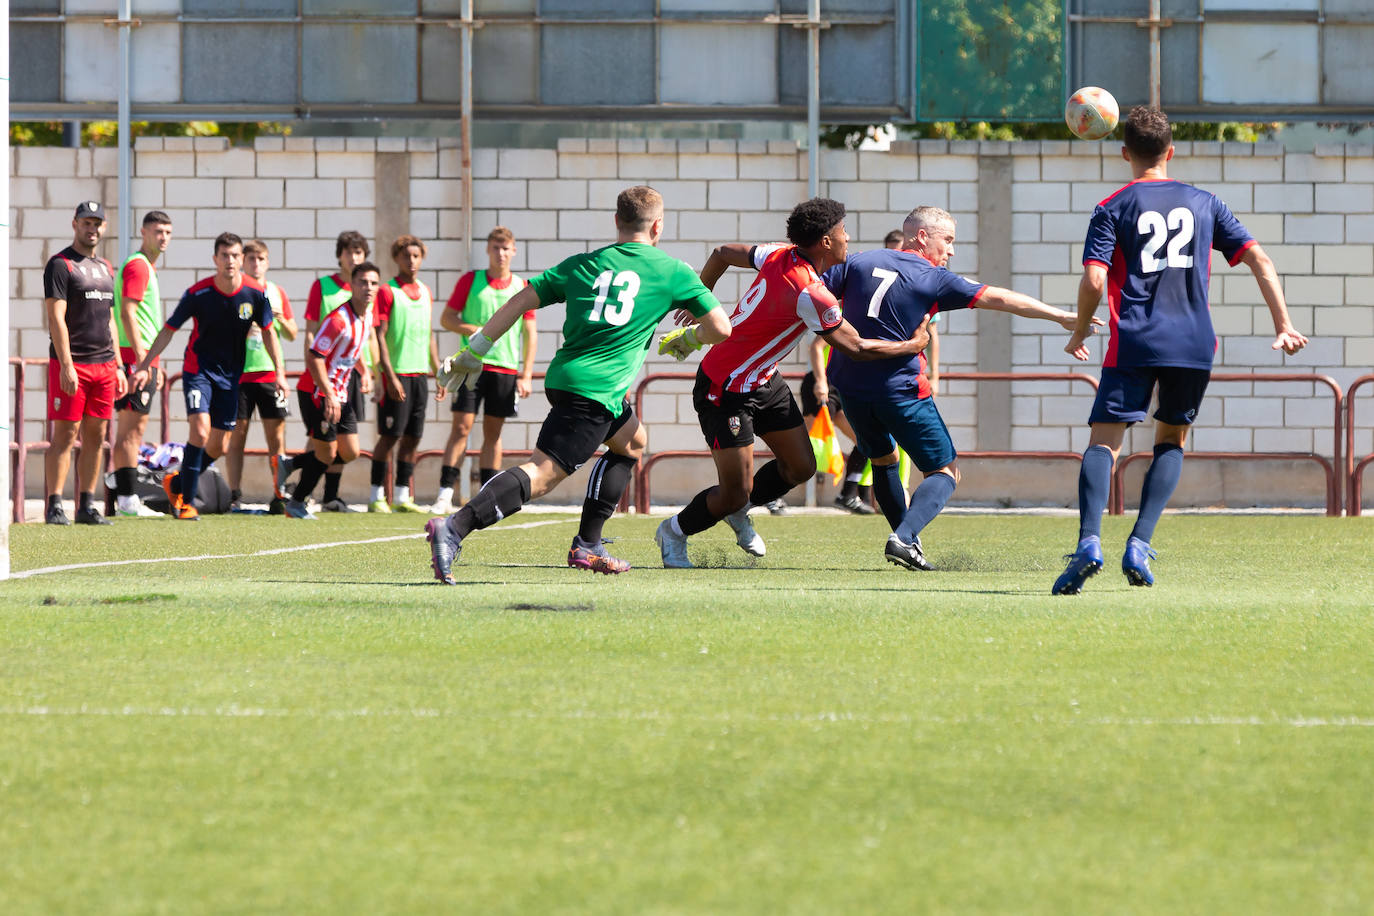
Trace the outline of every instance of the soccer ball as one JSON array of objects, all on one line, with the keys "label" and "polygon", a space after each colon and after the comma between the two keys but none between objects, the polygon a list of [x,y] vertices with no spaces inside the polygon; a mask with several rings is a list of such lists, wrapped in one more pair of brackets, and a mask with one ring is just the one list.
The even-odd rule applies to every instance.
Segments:
[{"label": "soccer ball", "polygon": [[1109,135],[1117,125],[1119,118],[1119,107],[1114,97],[1107,90],[1097,87],[1085,87],[1076,91],[1067,101],[1064,115],[1067,126],[1078,138],[1086,140],[1099,140]]}]

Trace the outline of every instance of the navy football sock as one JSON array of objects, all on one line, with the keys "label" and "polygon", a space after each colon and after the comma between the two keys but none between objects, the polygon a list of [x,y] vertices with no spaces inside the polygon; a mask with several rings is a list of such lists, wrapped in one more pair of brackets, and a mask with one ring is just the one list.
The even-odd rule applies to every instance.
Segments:
[{"label": "navy football sock", "polygon": [[913,543],[923,529],[939,514],[955,491],[956,485],[954,478],[948,474],[937,472],[924,479],[912,495],[911,502],[901,524],[894,532],[904,543]]},{"label": "navy football sock", "polygon": [[192,505],[198,490],[198,483],[203,464],[209,464],[205,460],[204,448],[188,444],[184,448],[181,468],[178,476],[181,487],[180,492],[183,502],[187,505]]},{"label": "navy football sock", "polygon": [[908,507],[906,494],[901,482],[898,462],[888,465],[873,465],[873,491],[879,506],[893,531],[901,525]]},{"label": "navy football sock", "polygon": [[1146,473],[1142,488],[1141,502],[1136,523],[1131,535],[1147,543],[1151,541],[1157,523],[1180,478],[1184,454],[1181,446],[1174,443],[1159,443],[1154,446],[1154,457]]},{"label": "navy football sock", "polygon": [[846,458],[843,485],[839,495],[842,499],[859,495],[860,488],[858,483],[863,474],[864,468],[869,459],[854,447]]},{"label": "navy football sock", "polygon": [[295,462],[301,473],[296,487],[292,493],[292,499],[303,503],[313,490],[325,472],[326,466],[312,453],[306,453],[296,457]]},{"label": "navy football sock", "polygon": [[632,476],[637,460],[607,450],[598,460],[592,470],[585,499],[583,504],[579,535],[585,543],[592,545],[601,543],[604,523],[612,516]]},{"label": "navy football sock", "polygon": [[1079,483],[1080,541],[1089,536],[1100,537],[1102,516],[1107,506],[1110,489],[1113,460],[1111,449],[1104,445],[1095,445],[1088,448],[1084,453],[1080,470]]},{"label": "navy football sock", "polygon": [[531,497],[531,482],[526,472],[517,467],[499,473],[490,480],[467,505],[450,517],[448,524],[459,538],[465,537],[473,531],[483,529],[519,511]]}]

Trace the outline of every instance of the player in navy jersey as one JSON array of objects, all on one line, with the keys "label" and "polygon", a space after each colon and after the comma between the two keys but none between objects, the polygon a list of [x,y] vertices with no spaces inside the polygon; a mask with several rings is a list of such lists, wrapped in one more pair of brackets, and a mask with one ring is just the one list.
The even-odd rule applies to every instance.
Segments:
[{"label": "player in navy jersey", "polygon": [[[874,493],[892,529],[884,551],[888,561],[908,569],[930,570],[918,534],[945,506],[959,481],[956,450],[932,397],[923,352],[909,359],[857,362],[838,350],[832,352],[827,371],[830,386],[837,390],[861,452],[872,461]],[[1075,315],[1011,290],[979,284],[943,267],[953,254],[956,220],[943,209],[920,206],[903,221],[903,248],[862,252],[823,273],[824,283],[842,302],[844,317],[861,337],[883,340],[903,340],[930,315],[954,309],[979,307],[1058,322],[1067,329],[1075,328]],[[898,446],[905,451],[925,477],[908,503],[900,479]]]},{"label": "player in navy jersey", "polygon": [[1220,199],[1201,189],[1167,178],[1167,163],[1175,155],[1169,120],[1159,108],[1135,107],[1124,121],[1122,157],[1130,164],[1134,180],[1098,205],[1091,218],[1084,251],[1077,324],[1065,350],[1079,359],[1087,360],[1086,331],[1105,292],[1110,312],[1110,337],[1097,396],[1089,420],[1091,433],[1079,476],[1080,543],[1051,593],[1075,595],[1104,562],[1100,542],[1101,516],[1107,502],[1112,469],[1128,426],[1144,420],[1156,388],[1158,392],[1154,457],[1145,475],[1137,521],[1125,548],[1121,567],[1131,585],[1150,586],[1154,580],[1148,561],[1156,555],[1150,546],[1154,528],[1180,477],[1184,443],[1208,384],[1217,341],[1210,317],[1208,294],[1211,250],[1215,249],[1233,266],[1243,262],[1254,274],[1276,329],[1272,348],[1292,355],[1308,341],[1293,328],[1272,261]]},{"label": "player in navy jersey", "polygon": [[[261,329],[263,344],[276,369],[275,383],[278,394],[284,399],[287,389],[280,349],[273,324],[273,312],[264,288],[242,273],[243,250],[241,237],[227,231],[216,238],[214,245],[215,276],[201,280],[188,289],[135,370],[132,384],[135,389],[147,382],[152,364],[187,320],[193,320],[193,330],[184,355],[182,382],[189,424],[187,444],[179,473],[165,478],[176,519],[195,520],[198,516],[193,504],[201,472],[225,451],[238,414],[239,382],[244,369],[249,329],[255,324]],[[179,482],[179,493],[172,482]]]}]

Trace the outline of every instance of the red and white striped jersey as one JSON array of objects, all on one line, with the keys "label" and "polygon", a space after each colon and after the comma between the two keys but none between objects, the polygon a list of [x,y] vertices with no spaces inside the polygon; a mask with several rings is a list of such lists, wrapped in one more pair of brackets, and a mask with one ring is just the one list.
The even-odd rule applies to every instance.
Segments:
[{"label": "red and white striped jersey", "polygon": [[[325,317],[309,349],[324,359],[327,378],[341,403],[347,401],[349,377],[367,341],[369,323],[353,311],[352,302],[347,302]],[[297,389],[311,394],[317,405],[323,400],[309,371],[301,375]]]},{"label": "red and white striped jersey", "polygon": [[707,399],[717,401],[721,391],[747,393],[766,383],[775,372],[778,362],[790,352],[805,330],[826,334],[842,323],[842,307],[821,281],[813,265],[803,257],[794,245],[756,245],[750,255],[759,274],[731,313],[732,331],[730,337],[712,347],[702,360],[700,369],[713,381]]}]

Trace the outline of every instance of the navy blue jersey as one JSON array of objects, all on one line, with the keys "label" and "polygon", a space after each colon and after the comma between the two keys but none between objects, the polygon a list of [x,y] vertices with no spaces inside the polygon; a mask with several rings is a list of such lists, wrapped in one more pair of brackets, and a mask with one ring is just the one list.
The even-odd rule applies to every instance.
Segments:
[{"label": "navy blue jersey", "polygon": [[1099,263],[1108,268],[1109,342],[1103,366],[1127,368],[1161,366],[1211,369],[1217,343],[1208,302],[1211,249],[1215,248],[1234,266],[1254,240],[1221,199],[1199,188],[1169,179],[1133,181],[1097,205],[1091,218],[1083,256],[1084,263]]},{"label": "navy blue jersey", "polygon": [[187,290],[166,323],[169,328],[180,329],[188,319],[195,323],[184,356],[184,372],[205,374],[219,387],[236,387],[244,369],[247,335],[251,325],[256,324],[263,329],[270,326],[274,314],[264,289],[254,281],[245,277],[236,292],[225,295],[215,285],[212,277],[198,282]]},{"label": "navy blue jersey", "polygon": [[[852,255],[844,263],[828,269],[822,278],[828,289],[841,300],[844,317],[862,338],[890,341],[907,341],[928,314],[972,306],[987,287],[929,262],[924,256],[907,250],[877,249]],[[889,395],[927,397],[931,394],[925,375],[926,360],[923,352],[913,357],[857,362],[834,349],[827,367],[828,384],[842,395],[875,400]]]}]

